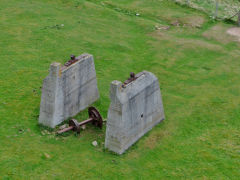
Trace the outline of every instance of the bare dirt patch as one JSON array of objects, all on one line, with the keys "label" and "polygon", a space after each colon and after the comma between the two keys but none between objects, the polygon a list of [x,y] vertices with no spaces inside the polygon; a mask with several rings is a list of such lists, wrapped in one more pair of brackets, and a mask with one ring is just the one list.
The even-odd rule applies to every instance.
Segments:
[{"label": "bare dirt patch", "polygon": [[150,35],[158,40],[162,41],[166,40],[170,43],[171,43],[176,46],[178,46],[178,49],[194,49],[203,48],[207,48],[211,50],[217,51],[221,51],[223,50],[221,46],[220,45],[211,43],[204,40],[198,39],[193,39],[181,38],[174,36],[173,32],[165,31],[155,31],[155,32],[150,34]]},{"label": "bare dirt patch", "polygon": [[173,26],[182,27],[200,28],[201,28],[203,24],[205,21],[203,17],[197,16],[194,16],[190,17],[184,17],[170,20],[170,24]]},{"label": "bare dirt patch", "polygon": [[210,40],[215,40],[224,44],[231,43],[229,42],[236,41],[236,37],[234,37],[226,33],[226,31],[227,31],[229,27],[225,26],[222,24],[218,24],[214,26],[203,33],[203,37],[204,37]]},{"label": "bare dirt patch", "polygon": [[187,26],[189,26],[195,28],[201,28],[203,24],[205,21],[203,17],[199,16],[190,16],[192,17],[187,17],[183,18],[183,23]]},{"label": "bare dirt patch", "polygon": [[233,27],[235,28],[231,28],[227,30],[227,32],[228,34],[237,38],[240,43],[240,28],[238,27]]}]

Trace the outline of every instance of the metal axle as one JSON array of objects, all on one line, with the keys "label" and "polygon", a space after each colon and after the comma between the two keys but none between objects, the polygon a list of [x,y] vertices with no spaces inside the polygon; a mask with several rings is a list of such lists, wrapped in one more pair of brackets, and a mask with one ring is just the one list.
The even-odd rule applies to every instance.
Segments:
[{"label": "metal axle", "polygon": [[80,133],[80,128],[81,126],[86,124],[92,122],[92,124],[100,128],[102,128],[102,118],[100,114],[96,108],[94,107],[89,107],[88,110],[89,115],[89,119],[83,121],[79,123],[76,119],[73,119],[69,120],[69,127],[61,130],[56,133],[60,134],[71,130],[78,132],[76,133]]}]

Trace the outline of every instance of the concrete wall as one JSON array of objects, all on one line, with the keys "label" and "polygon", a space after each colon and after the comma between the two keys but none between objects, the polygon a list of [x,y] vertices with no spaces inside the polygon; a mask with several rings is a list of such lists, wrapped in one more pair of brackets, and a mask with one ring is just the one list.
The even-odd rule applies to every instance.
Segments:
[{"label": "concrete wall", "polygon": [[75,115],[87,107],[99,98],[99,94],[97,86],[96,75],[94,63],[93,56],[89,54],[83,54],[77,58],[77,62],[67,67],[63,66],[59,63],[54,63],[50,65],[49,75],[45,78],[43,82],[41,102],[40,108],[40,112],[39,123],[52,128],[59,124],[66,119]]},{"label": "concrete wall", "polygon": [[114,152],[121,154],[153,127],[165,118],[164,113],[161,95],[159,84],[158,80],[155,75],[147,71],[143,71],[141,75],[135,80],[129,84],[122,88],[122,83],[118,81],[113,81],[111,84],[110,94],[111,102],[108,112],[107,128],[106,132],[105,143],[105,147]]}]

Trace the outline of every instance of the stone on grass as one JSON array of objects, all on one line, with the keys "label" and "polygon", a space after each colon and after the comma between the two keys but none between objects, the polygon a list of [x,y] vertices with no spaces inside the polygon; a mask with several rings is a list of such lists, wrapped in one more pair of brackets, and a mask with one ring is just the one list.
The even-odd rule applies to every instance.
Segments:
[{"label": "stone on grass", "polygon": [[86,125],[83,125],[82,124],[81,129],[85,130],[86,129]]},{"label": "stone on grass", "polygon": [[92,145],[96,147],[98,145],[97,141],[93,141],[92,144]]},{"label": "stone on grass", "polygon": [[68,127],[68,124],[64,124],[60,126],[59,129],[60,130],[64,129]]},{"label": "stone on grass", "polygon": [[51,157],[49,154],[45,153],[44,154],[45,158],[50,159]]}]

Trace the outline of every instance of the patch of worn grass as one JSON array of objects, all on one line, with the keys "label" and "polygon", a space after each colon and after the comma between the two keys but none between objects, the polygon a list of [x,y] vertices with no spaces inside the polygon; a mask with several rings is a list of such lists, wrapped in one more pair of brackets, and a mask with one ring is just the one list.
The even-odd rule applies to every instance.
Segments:
[{"label": "patch of worn grass", "polygon": [[220,24],[218,24],[214,26],[203,33],[203,36],[207,38],[207,39],[216,40],[222,43],[229,43],[234,41],[238,41],[238,38],[237,37],[229,36],[231,35],[227,34],[227,30],[232,26],[224,26]]},{"label": "patch of worn grass", "polygon": [[[83,0],[31,1],[1,0],[0,5],[0,102],[0,174],[2,179],[160,179],[232,179],[239,176],[239,137],[238,133],[240,129],[239,116],[239,85],[240,79],[239,68],[239,44],[228,40],[223,36],[224,43],[216,39],[218,35],[208,38],[211,34],[211,28],[220,26],[213,32],[221,36],[222,30],[230,26],[223,23],[218,24],[209,20],[206,16],[197,11],[179,6],[171,1],[124,0],[108,1]],[[62,136],[57,136],[52,132],[37,124],[41,92],[42,81],[48,73],[50,63],[56,61],[63,63],[68,59],[70,54],[80,54],[86,52],[94,55],[98,81],[101,98],[95,105],[106,120],[109,103],[109,85],[112,80],[125,80],[131,71],[136,72],[147,70],[152,72],[159,78],[165,110],[166,118],[162,123],[156,126],[122,156],[118,156],[104,149],[105,127],[102,131],[89,125],[78,137],[73,132]],[[200,27],[192,26],[182,26],[192,19],[202,22]],[[79,121],[87,118],[87,112],[83,111],[76,116]],[[156,30],[155,25],[170,26],[170,30]],[[182,23],[179,27],[170,24],[176,20]],[[95,139],[99,143],[97,147],[90,145]]]}]

